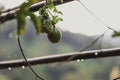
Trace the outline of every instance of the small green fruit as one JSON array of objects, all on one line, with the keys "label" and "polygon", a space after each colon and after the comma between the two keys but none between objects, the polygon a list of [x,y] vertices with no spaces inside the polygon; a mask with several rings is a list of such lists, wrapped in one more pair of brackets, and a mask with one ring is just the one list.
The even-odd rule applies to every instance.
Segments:
[{"label": "small green fruit", "polygon": [[47,35],[47,36],[50,42],[51,41],[53,43],[58,43],[60,40],[62,35],[61,34],[60,30],[56,28],[55,28],[53,32],[52,33]]}]

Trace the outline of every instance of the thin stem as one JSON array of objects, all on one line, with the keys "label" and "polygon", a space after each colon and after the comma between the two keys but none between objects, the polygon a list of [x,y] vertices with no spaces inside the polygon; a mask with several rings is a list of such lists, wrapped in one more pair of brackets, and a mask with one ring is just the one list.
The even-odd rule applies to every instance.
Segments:
[{"label": "thin stem", "polygon": [[23,57],[25,61],[30,69],[34,74],[35,75],[37,75],[35,76],[42,80],[45,80],[39,76],[33,69],[30,64],[27,60],[25,55],[21,46],[20,38],[18,36],[18,45],[22,54]]},{"label": "thin stem", "polygon": [[[45,7],[48,8],[48,3],[48,2],[49,1],[45,0]],[[53,17],[54,17],[53,14],[48,10],[50,9],[47,9],[47,12]]]}]

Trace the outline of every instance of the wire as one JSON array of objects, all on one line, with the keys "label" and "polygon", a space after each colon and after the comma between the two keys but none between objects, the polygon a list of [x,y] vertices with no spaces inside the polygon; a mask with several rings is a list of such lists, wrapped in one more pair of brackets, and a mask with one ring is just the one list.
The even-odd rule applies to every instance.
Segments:
[{"label": "wire", "polygon": [[108,26],[99,18],[91,11],[79,0],[77,0],[82,6],[83,7],[90,13],[93,17],[101,23],[106,27],[108,28]]},{"label": "wire", "polygon": [[[79,0],[77,0],[82,6],[83,7],[90,13],[93,17],[101,23],[106,27],[114,32],[114,33],[118,33],[116,30],[108,26],[99,18],[92,12]],[[114,80],[120,79],[120,77],[113,79]],[[97,40],[96,38],[95,43]],[[101,41],[100,44],[102,41],[101,39]],[[102,35],[101,34],[101,36],[102,36]],[[88,45],[88,47],[89,47],[89,46]]]},{"label": "wire", "polygon": [[37,77],[42,80],[45,80],[39,76],[33,69],[30,64],[27,60],[22,48],[19,36],[18,38],[18,45],[22,54],[23,57],[25,61],[30,69],[35,75]]},{"label": "wire", "polygon": [[[87,46],[80,50],[79,52],[81,52],[89,48],[93,45],[101,38],[102,38],[109,29],[106,30],[99,36]],[[76,57],[78,54],[77,54],[73,56],[72,56],[69,58],[68,58],[67,62],[68,61]]]},{"label": "wire", "polygon": [[111,30],[115,33],[116,33],[118,32],[114,29],[110,27],[106,24],[104,23],[106,22],[104,22],[98,17],[89,9],[79,0],[77,0],[82,6],[83,7],[96,19],[97,20],[107,28]]},{"label": "wire", "polygon": [[101,49],[104,36],[103,36],[100,41],[98,45],[98,49]]}]

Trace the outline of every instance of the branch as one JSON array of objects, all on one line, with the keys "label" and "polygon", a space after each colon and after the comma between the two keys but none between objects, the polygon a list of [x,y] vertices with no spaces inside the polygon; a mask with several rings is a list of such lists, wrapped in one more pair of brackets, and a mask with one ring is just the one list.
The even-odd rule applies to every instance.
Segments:
[{"label": "branch", "polygon": [[[6,21],[11,20],[15,18],[16,18],[16,11],[13,11],[7,14],[3,15],[0,16],[0,23],[2,23]],[[34,5],[33,4],[30,8],[30,11],[34,12],[39,10],[39,8],[43,7],[46,2],[44,1],[42,1],[38,3]],[[55,0],[52,2],[56,5],[64,4],[65,3],[70,2],[75,0],[63,0],[63,2],[62,4],[60,0]]]},{"label": "branch", "polygon": [[[85,59],[98,58],[109,57],[120,56],[120,48],[116,48],[112,49],[108,49],[96,50],[90,51],[78,52],[70,53],[62,54],[47,56],[32,58],[28,58],[27,61],[28,61],[30,65],[45,64],[49,63],[62,62],[66,62],[70,57],[75,55],[78,54],[77,56],[76,56],[72,59],[69,61],[74,61],[79,59],[83,59],[81,60]],[[25,59],[20,59],[18,60],[5,61],[1,61],[0,64],[0,69],[3,69],[11,67],[11,68],[16,67],[28,66],[28,64],[23,60]]]}]

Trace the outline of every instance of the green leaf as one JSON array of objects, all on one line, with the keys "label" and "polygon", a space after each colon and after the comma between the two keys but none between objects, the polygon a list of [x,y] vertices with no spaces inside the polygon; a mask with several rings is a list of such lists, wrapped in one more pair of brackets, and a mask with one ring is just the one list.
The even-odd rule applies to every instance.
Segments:
[{"label": "green leaf", "polygon": [[46,12],[44,7],[43,7],[39,9],[39,13],[40,15],[44,15],[45,11]]},{"label": "green leaf", "polygon": [[114,37],[120,37],[120,32],[116,32],[111,36]]},{"label": "green leaf", "polygon": [[18,11],[17,14],[17,25],[18,23],[17,33],[18,35],[22,35],[25,31],[25,26],[26,22],[25,17],[26,17],[22,12]]},{"label": "green leaf", "polygon": [[36,16],[34,13],[30,13],[29,16],[30,16],[32,21],[33,21],[35,28],[37,32],[37,34],[41,32],[42,32],[42,23],[41,18]]},{"label": "green leaf", "polygon": [[43,7],[39,9],[39,13],[41,17],[42,15],[42,18],[47,19],[49,18],[49,14],[46,12],[46,8],[44,7]]},{"label": "green leaf", "polygon": [[30,3],[29,2],[25,2],[21,5],[20,10],[21,11],[23,12],[23,14],[28,15],[29,11]]},{"label": "green leaf", "polygon": [[49,20],[45,20],[43,23],[44,27],[43,27],[46,33],[51,34],[53,32],[54,28],[51,21]]},{"label": "green leaf", "polygon": [[53,11],[56,13],[63,15],[62,11],[59,11],[55,6]]},{"label": "green leaf", "polygon": [[55,5],[53,4],[49,4],[48,6],[50,10],[54,9]]},{"label": "green leaf", "polygon": [[54,16],[52,20],[54,24],[58,23],[59,21],[63,21],[63,19],[58,17],[59,16]]},{"label": "green leaf", "polygon": [[48,5],[47,5],[50,10],[54,9],[55,5],[53,4],[53,0],[48,0]]}]

